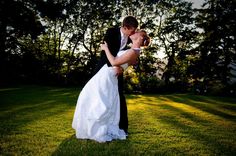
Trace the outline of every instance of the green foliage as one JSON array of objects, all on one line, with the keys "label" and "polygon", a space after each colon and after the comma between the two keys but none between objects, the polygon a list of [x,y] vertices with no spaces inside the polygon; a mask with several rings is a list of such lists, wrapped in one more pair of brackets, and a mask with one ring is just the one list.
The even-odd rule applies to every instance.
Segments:
[{"label": "green foliage", "polygon": [[201,69],[200,73],[198,73],[198,78],[202,78],[207,82],[211,83],[215,81],[219,81],[223,85],[227,85],[227,77],[229,77],[229,72],[228,65],[235,60],[235,22],[236,24],[235,17],[235,1],[231,0],[228,1],[224,0],[223,1],[217,0],[209,0],[205,2],[205,8],[201,9],[199,14],[196,18],[197,26],[203,29],[203,31],[201,34],[201,38],[199,47],[198,47],[200,59],[195,62],[195,68]]},{"label": "green foliage", "polygon": [[[203,8],[194,10],[189,2],[182,0],[160,0],[130,1],[126,0],[116,1],[95,0],[89,1],[85,0],[79,1],[73,0],[69,1],[65,0],[57,1],[50,0],[44,1],[36,1],[30,0],[24,1],[2,0],[0,4],[0,71],[1,75],[0,80],[0,84],[11,83],[14,81],[49,83],[72,85],[83,85],[91,76],[95,67],[100,54],[99,45],[103,38],[105,32],[110,26],[119,25],[123,17],[127,15],[132,15],[136,17],[139,23],[141,28],[146,30],[152,38],[150,47],[146,49],[140,57],[139,62],[139,66],[134,68],[135,74],[126,75],[127,91],[161,90],[164,81],[165,88],[176,88],[176,91],[182,85],[185,90],[193,90],[198,82],[203,82],[205,88],[211,88],[215,81],[221,86],[219,90],[229,88],[230,68],[229,70],[228,65],[236,60],[235,50],[235,1],[231,0],[206,0]],[[159,51],[164,52],[166,61],[159,59],[157,55]],[[162,77],[156,77],[156,73],[163,73]],[[144,88],[148,86],[149,90]]]},{"label": "green foliage", "polygon": [[[2,75],[0,79],[1,83],[13,82],[17,81],[19,77],[23,74],[19,68],[24,66],[22,62],[24,51],[22,53],[21,49],[18,39],[25,36],[30,36],[32,40],[35,40],[38,36],[44,32],[44,27],[41,19],[39,15],[42,10],[38,8],[40,4],[35,1],[30,0],[26,1],[18,0],[20,1],[6,0],[2,0],[0,3],[0,71],[1,75]],[[32,57],[33,61],[38,59],[34,58],[34,54],[28,54]],[[39,68],[41,66],[37,66],[37,62],[34,64]],[[29,43],[27,39],[25,44]],[[33,50],[38,47],[33,47]],[[48,2],[42,2],[43,4]]]},{"label": "green foliage", "polygon": [[189,2],[178,0],[176,1],[166,1],[160,4],[161,6],[160,12],[162,12],[160,18],[164,18],[160,22],[159,26],[160,26],[157,37],[161,41],[160,45],[164,50],[167,56],[168,61],[164,75],[164,77],[166,84],[170,84],[170,79],[172,76],[175,80],[184,79],[185,75],[183,69],[186,68],[186,64],[182,63],[182,61],[188,60],[189,54],[193,47],[195,36],[197,33],[194,27],[194,23],[193,17],[194,13]]}]

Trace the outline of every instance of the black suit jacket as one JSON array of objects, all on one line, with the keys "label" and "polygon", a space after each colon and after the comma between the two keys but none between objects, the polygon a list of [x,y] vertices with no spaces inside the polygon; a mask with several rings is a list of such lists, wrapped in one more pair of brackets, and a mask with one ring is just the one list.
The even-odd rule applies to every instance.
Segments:
[{"label": "black suit jacket", "polygon": [[[121,38],[120,27],[112,27],[114,28],[109,28],[106,33],[104,37],[104,42],[105,40],[108,45],[108,47],[112,55],[115,57],[119,51],[121,42]],[[96,73],[102,68],[104,64],[107,64],[108,66],[112,66],[111,65],[104,51],[102,51],[101,54],[100,59],[96,67],[95,73]],[[129,38],[127,43],[130,43],[131,41]]]}]

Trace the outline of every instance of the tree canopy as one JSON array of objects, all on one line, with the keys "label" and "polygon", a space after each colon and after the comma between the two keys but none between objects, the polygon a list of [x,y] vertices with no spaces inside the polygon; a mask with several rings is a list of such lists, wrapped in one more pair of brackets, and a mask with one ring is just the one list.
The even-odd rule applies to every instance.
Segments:
[{"label": "tree canopy", "polygon": [[[235,94],[235,84],[234,80],[236,75],[234,71],[236,57],[235,46],[235,10],[236,2],[233,0],[206,0],[202,7],[195,10],[190,2],[183,0],[150,0],[140,1],[134,0],[130,1],[126,0],[109,1],[101,0],[83,0],[79,1],[73,0],[62,0],[58,1],[50,0],[41,1],[35,0],[1,0],[0,5],[0,69],[1,76],[0,81],[1,85],[16,82],[20,83],[25,82],[62,85],[83,85],[91,76],[92,72],[95,67],[100,55],[99,45],[107,28],[117,25],[119,26],[123,18],[127,15],[131,15],[137,18],[140,28],[144,29],[148,32],[152,39],[151,45],[143,51],[139,59],[138,65],[126,71],[125,78],[126,91],[152,92],[165,91],[194,91],[198,93],[213,92],[228,94]],[[159,58],[159,52],[165,53],[165,58]]]}]

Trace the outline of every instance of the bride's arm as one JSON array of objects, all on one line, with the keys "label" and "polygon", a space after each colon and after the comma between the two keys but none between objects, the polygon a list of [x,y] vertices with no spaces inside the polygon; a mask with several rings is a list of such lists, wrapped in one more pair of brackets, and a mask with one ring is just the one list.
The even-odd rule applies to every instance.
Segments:
[{"label": "bride's arm", "polygon": [[128,50],[133,52],[127,52],[121,56],[119,57],[115,57],[113,56],[108,48],[106,43],[102,44],[101,45],[101,49],[105,51],[107,57],[112,66],[118,66],[124,64],[124,63],[128,63],[133,60],[137,58],[137,56],[134,51],[135,50],[131,49]]}]

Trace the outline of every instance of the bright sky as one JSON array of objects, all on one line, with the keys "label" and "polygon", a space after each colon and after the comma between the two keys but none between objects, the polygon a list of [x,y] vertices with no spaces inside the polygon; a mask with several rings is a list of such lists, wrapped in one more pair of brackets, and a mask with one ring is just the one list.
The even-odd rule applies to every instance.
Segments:
[{"label": "bright sky", "polygon": [[186,1],[194,3],[193,4],[193,8],[200,8],[204,1],[205,0],[186,0]]}]

